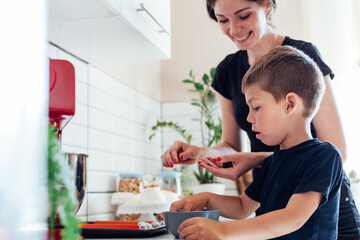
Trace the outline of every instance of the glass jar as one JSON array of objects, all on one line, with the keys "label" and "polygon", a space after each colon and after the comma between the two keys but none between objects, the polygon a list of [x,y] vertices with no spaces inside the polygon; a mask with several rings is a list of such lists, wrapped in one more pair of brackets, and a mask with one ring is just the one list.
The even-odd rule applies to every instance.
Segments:
[{"label": "glass jar", "polygon": [[181,172],[161,172],[156,175],[156,181],[162,190],[170,191],[175,193],[179,196],[181,196],[182,192],[181,187],[181,182],[180,178],[182,174]]},{"label": "glass jar", "polygon": [[117,188],[119,192],[128,192],[137,194],[143,191],[143,182],[142,180],[143,174],[139,173],[120,173],[119,176],[118,186]]},{"label": "glass jar", "polygon": [[[118,192],[127,192],[135,194],[138,194],[143,191],[143,182],[142,180],[143,174],[139,173],[120,173],[118,177],[117,186],[118,184],[117,188]],[[140,218],[142,214],[140,213],[125,213],[127,214],[122,213],[118,213],[118,210],[115,216],[115,220],[118,221],[139,221]]]}]

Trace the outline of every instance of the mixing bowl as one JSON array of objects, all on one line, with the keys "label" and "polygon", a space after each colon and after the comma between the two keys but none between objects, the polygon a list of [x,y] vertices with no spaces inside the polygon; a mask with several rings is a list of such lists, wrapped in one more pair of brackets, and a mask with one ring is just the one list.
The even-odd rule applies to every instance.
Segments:
[{"label": "mixing bowl", "polygon": [[209,212],[209,219],[211,219],[217,221],[218,221],[220,213],[220,210],[203,210]]},{"label": "mixing bowl", "polygon": [[169,211],[163,212],[164,219],[166,227],[169,233],[171,233],[175,238],[179,238],[179,235],[177,231],[179,227],[185,220],[195,217],[202,217],[210,219],[217,221],[219,217],[220,211],[218,210],[205,210],[203,211],[196,211],[184,212],[180,211],[178,212],[171,212]]}]

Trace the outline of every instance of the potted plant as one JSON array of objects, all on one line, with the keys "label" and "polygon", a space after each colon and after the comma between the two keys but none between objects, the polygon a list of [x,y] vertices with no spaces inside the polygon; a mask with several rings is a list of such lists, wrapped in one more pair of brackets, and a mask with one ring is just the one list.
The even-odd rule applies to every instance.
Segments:
[{"label": "potted plant", "polygon": [[[215,73],[215,68],[211,68],[210,74],[203,74],[201,81],[197,81],[192,70],[191,69],[189,74],[190,78],[182,81],[186,84],[190,84],[192,87],[189,91],[198,93],[199,98],[191,99],[191,104],[199,109],[199,118],[194,119],[192,120],[198,121],[200,125],[202,146],[213,146],[217,144],[221,141],[222,136],[221,117],[216,116],[215,112],[218,107],[218,102],[215,93],[211,90],[211,86]],[[214,192],[223,193],[225,187],[223,183],[215,185],[217,182],[216,176],[212,174],[204,168],[198,165],[198,170],[193,172],[200,185],[200,188],[204,187],[207,183],[206,187],[210,187],[209,183],[214,187],[220,188],[220,192],[216,189]],[[153,133],[149,138],[151,139],[156,133],[161,128],[167,127],[173,129],[181,135],[187,143],[191,144],[192,135],[187,133],[187,131],[177,123],[170,121],[160,121],[158,120],[152,128]],[[197,190],[199,186],[193,186],[193,193],[204,190]],[[208,189],[205,191],[212,191]]]},{"label": "potted plant", "polygon": [[57,138],[57,133],[56,128],[50,125],[48,133],[48,189],[49,211],[49,240],[56,240],[60,239],[67,240],[74,240],[81,239],[81,230],[77,226],[82,222],[75,217],[75,213],[77,205],[77,201],[75,191],[75,187],[72,183],[72,178],[70,166],[66,165],[65,154],[60,149],[60,144]]}]

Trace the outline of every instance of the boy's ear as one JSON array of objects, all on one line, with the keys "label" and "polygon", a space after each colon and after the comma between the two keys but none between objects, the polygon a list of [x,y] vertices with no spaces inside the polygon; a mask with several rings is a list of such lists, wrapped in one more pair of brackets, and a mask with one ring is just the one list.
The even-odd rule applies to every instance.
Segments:
[{"label": "boy's ear", "polygon": [[286,110],[285,110],[287,115],[291,115],[297,108],[299,103],[298,101],[298,97],[295,93],[291,92],[287,94],[285,98],[285,104]]}]

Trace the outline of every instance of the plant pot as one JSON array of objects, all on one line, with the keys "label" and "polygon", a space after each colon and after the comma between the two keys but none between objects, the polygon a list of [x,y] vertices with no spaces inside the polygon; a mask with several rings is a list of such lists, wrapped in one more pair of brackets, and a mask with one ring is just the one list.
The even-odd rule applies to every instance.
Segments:
[{"label": "plant pot", "polygon": [[49,229],[48,232],[48,238],[46,239],[51,240],[61,240],[62,238],[60,234],[61,234],[62,228],[57,228],[59,229]]},{"label": "plant pot", "polygon": [[[61,230],[62,232],[63,228],[58,228],[56,229],[49,229],[48,232],[47,240],[64,240],[61,235]],[[77,240],[84,240],[84,238],[82,237],[79,239]]]},{"label": "plant pot", "polygon": [[206,184],[202,184],[194,185],[192,186],[192,190],[193,194],[196,194],[202,192],[208,192],[217,194],[222,195],[224,194],[225,190],[225,184],[223,183],[208,183]]}]

